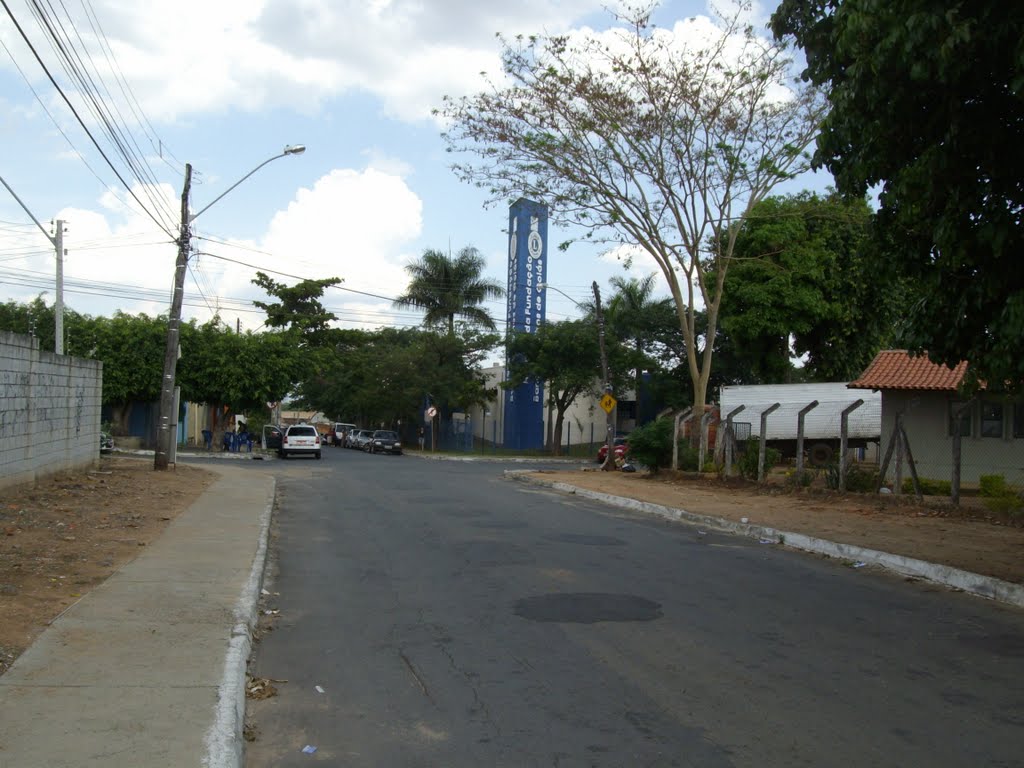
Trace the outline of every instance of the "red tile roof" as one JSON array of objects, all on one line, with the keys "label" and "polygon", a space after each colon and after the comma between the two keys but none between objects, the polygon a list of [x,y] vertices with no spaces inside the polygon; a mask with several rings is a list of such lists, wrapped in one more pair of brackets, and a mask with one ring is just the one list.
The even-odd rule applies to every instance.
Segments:
[{"label": "red tile roof", "polygon": [[961,362],[953,369],[946,366],[933,363],[925,355],[912,356],[905,350],[883,350],[877,354],[873,361],[857,380],[849,383],[847,387],[880,390],[925,390],[956,391],[966,372],[967,362]]}]

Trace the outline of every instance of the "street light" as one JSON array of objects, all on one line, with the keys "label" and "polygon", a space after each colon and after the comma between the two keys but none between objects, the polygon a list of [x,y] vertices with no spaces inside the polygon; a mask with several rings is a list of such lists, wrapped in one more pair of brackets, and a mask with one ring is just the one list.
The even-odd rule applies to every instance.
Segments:
[{"label": "street light", "polygon": [[[610,383],[605,344],[605,329],[598,284],[594,280],[592,287],[595,298],[595,311],[598,327],[599,346],[603,387],[606,394],[610,395],[612,388]],[[606,471],[611,469],[614,465],[613,443],[615,430],[613,414],[614,404],[606,412],[606,454],[601,469]],[[568,299],[579,308],[584,309],[586,308],[563,291],[545,282],[538,282],[537,287],[541,290],[550,289],[554,290]]]},{"label": "street light", "polygon": [[173,293],[168,322],[168,328],[161,393],[157,440],[154,463],[154,470],[167,470],[176,444],[176,437],[171,428],[172,422],[176,423],[175,379],[180,335],[180,321],[184,281],[190,249],[191,234],[190,225],[196,218],[268,163],[287,155],[300,155],[306,150],[304,145],[285,146],[282,152],[263,161],[199,211],[193,214],[189,214],[189,198],[192,170],[191,164],[185,165],[185,177],[181,202],[181,218]]}]

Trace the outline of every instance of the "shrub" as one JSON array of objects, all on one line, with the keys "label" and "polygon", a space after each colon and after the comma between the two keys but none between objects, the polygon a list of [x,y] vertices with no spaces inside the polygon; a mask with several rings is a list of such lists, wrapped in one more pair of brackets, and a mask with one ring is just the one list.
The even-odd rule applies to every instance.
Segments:
[{"label": "shrub", "polygon": [[[878,473],[864,469],[855,463],[847,468],[845,490],[849,492],[864,493],[873,493],[878,485]],[[838,490],[839,486],[839,464],[832,464],[827,467],[825,471],[826,484],[829,489]]]},{"label": "shrub", "polygon": [[798,473],[795,469],[787,472],[786,477],[789,484],[798,487],[809,487],[817,475],[815,471],[805,469]]},{"label": "shrub", "polygon": [[[737,467],[740,473],[744,478],[756,480],[758,475],[758,464],[760,445],[760,438],[750,438],[737,461]],[[772,447],[766,446],[765,453],[765,472],[781,460],[781,451]]]},{"label": "shrub", "polygon": [[[672,466],[672,436],[675,422],[670,418],[662,418],[638,428],[629,434],[629,459],[644,466],[656,474],[660,469]],[[699,450],[682,439],[678,446],[680,470],[694,471],[698,470]]]},{"label": "shrub", "polygon": [[699,456],[699,449],[690,444],[687,439],[680,439],[678,446],[678,451],[679,469],[694,472],[698,470]]},{"label": "shrub", "polygon": [[[919,478],[919,486],[923,495],[940,496],[949,496],[952,492],[951,482],[944,480],[937,480],[926,478]],[[903,493],[909,494],[914,492],[913,483],[912,478],[904,478],[902,485],[902,489]]]},{"label": "shrub", "polygon": [[655,473],[664,467],[671,466],[672,456],[671,440],[674,425],[671,419],[662,418],[642,426],[630,433],[629,438],[629,455],[630,459],[643,465]]},{"label": "shrub", "polygon": [[1018,493],[1006,485],[1005,478],[1001,475],[983,475],[979,477],[980,493],[987,508],[996,513],[1006,515],[1016,515],[1021,513],[1024,508],[1024,501]]},{"label": "shrub", "polygon": [[981,475],[979,478],[979,488],[981,497],[996,498],[1005,495],[1007,491],[1004,475]]}]

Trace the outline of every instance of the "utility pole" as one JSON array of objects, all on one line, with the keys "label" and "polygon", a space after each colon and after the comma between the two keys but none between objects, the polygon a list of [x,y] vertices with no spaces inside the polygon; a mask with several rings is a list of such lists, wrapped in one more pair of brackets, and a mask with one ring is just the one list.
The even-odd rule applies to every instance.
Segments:
[{"label": "utility pole", "polygon": [[[595,312],[598,325],[599,347],[604,392],[610,394],[612,390],[609,375],[605,343],[605,331],[599,287],[595,280],[592,285],[595,298]],[[606,420],[606,452],[605,459],[601,467],[602,471],[609,471],[615,467],[614,446],[614,409],[607,411]]]},{"label": "utility pole", "polygon": [[190,232],[189,199],[192,170],[191,164],[186,164],[184,185],[181,200],[181,221],[173,291],[170,313],[168,319],[168,329],[161,394],[157,441],[154,464],[154,470],[167,470],[173,441],[177,438],[172,426],[177,423],[177,413],[172,413],[176,408],[175,387],[176,366],[178,357],[180,333],[180,322],[184,283],[190,249]]},{"label": "utility pole", "polygon": [[64,254],[63,239],[63,220],[56,220],[56,234],[52,237],[4,179],[0,176],[0,183],[5,187],[48,240],[55,249],[57,268],[56,279],[55,322],[55,354],[63,354],[64,349],[63,340],[63,258]]},{"label": "utility pole", "polygon": [[63,280],[63,262],[64,252],[63,239],[64,221],[59,219],[55,221],[56,226],[54,240],[56,259],[56,287],[55,310],[55,354],[64,355],[64,323]]}]

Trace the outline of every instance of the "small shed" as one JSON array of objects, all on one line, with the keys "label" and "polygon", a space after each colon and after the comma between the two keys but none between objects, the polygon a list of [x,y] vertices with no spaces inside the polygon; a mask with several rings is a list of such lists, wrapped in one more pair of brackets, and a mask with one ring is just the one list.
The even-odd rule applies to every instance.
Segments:
[{"label": "small shed", "polygon": [[[884,350],[879,353],[859,378],[849,384],[850,388],[880,392],[882,400],[882,445],[888,445],[894,431],[897,414],[901,416],[919,475],[924,478],[949,481],[952,477],[954,429],[959,429],[961,437],[961,481],[966,484],[976,484],[982,475],[1003,475],[1009,485],[1024,486],[1024,401],[986,395],[984,390],[975,398],[967,400],[958,392],[969,365],[964,361],[953,367],[936,364],[923,355],[915,356],[904,350]],[[954,414],[961,414],[958,426]]]}]

